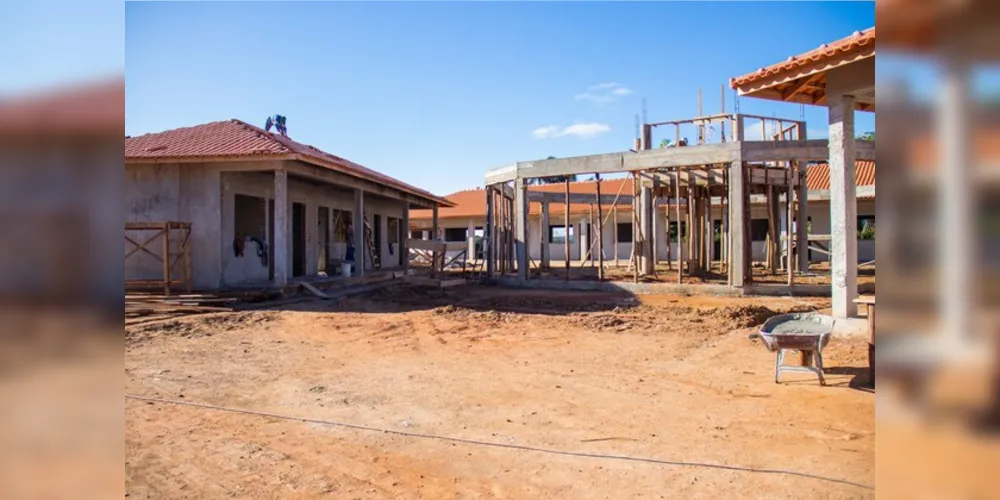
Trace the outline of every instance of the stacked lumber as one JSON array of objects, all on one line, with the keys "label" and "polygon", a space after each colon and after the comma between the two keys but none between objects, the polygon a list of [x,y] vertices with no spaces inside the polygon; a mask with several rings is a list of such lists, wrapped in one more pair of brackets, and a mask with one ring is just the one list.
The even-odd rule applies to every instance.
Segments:
[{"label": "stacked lumber", "polygon": [[236,298],[229,298],[206,294],[189,294],[167,295],[143,294],[125,294],[125,324],[128,325],[166,319],[195,314],[232,311],[232,303],[237,302]]}]

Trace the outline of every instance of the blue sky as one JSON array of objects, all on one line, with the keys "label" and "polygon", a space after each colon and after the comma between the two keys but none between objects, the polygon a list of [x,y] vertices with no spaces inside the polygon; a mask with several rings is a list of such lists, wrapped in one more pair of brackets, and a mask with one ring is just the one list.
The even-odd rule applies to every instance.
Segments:
[{"label": "blue sky", "polygon": [[[139,3],[125,5],[126,134],[135,135],[235,117],[262,126],[268,114],[287,115],[290,136],[440,194],[481,185],[484,170],[517,161],[618,151],[630,148],[635,132],[634,118],[646,98],[650,121],[693,117],[697,112],[697,89],[703,87],[706,114],[719,110],[720,83],[874,25],[874,3],[704,2],[678,3],[227,3]],[[741,98],[741,112],[799,118],[800,106]],[[805,107],[811,137],[825,137],[826,108]],[[874,130],[874,114],[857,113],[857,130]],[[732,111],[733,93],[726,88],[727,108]]]}]

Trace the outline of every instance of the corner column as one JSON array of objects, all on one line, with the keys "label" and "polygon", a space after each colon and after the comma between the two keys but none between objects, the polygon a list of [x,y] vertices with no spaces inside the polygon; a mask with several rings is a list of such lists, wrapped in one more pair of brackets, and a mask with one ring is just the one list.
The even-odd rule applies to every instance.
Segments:
[{"label": "corner column", "polygon": [[475,257],[475,223],[473,219],[468,220],[467,239],[467,251],[466,260],[471,262]]},{"label": "corner column", "polygon": [[274,171],[274,197],[275,201],[274,218],[274,231],[272,247],[272,257],[274,261],[274,285],[283,286],[287,284],[289,251],[288,246],[288,208],[287,171],[283,169]]},{"label": "corner column", "polygon": [[853,96],[833,94],[828,97],[829,106],[830,192],[831,230],[832,312],[835,317],[842,318],[857,316],[857,304],[853,303],[857,295],[857,238],[854,117],[855,100]]},{"label": "corner column", "polygon": [[355,256],[354,272],[356,276],[363,276],[365,273],[366,261],[366,256],[364,230],[365,219],[364,218],[364,192],[360,189],[354,189],[354,199],[355,205],[353,215],[353,225]]}]

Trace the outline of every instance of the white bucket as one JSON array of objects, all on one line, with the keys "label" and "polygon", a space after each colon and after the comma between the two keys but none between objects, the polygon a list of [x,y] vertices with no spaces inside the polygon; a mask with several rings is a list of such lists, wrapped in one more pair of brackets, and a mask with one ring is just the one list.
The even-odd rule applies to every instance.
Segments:
[{"label": "white bucket", "polygon": [[348,262],[342,262],[341,265],[341,275],[345,277],[349,277],[351,275],[352,265],[354,263]]}]

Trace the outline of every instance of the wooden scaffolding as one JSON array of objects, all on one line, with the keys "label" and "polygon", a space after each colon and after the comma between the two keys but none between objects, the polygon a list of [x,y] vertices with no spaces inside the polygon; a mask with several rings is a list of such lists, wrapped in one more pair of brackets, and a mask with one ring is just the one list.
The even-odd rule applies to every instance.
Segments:
[{"label": "wooden scaffolding", "polygon": [[125,286],[126,291],[156,288],[162,288],[164,295],[170,295],[174,287],[183,287],[186,293],[191,293],[191,224],[186,222],[166,221],[162,222],[129,222],[125,224],[125,235],[126,249],[125,256],[126,270],[130,259],[134,259],[141,255],[145,255],[159,263],[160,279],[129,279],[126,275]]}]

